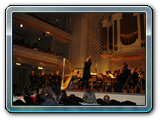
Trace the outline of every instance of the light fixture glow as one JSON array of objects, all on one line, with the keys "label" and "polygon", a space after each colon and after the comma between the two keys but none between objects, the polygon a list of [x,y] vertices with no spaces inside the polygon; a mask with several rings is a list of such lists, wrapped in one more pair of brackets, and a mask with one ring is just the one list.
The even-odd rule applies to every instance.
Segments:
[{"label": "light fixture glow", "polygon": [[23,26],[23,24],[18,25],[22,28]]},{"label": "light fixture glow", "polygon": [[17,63],[15,64],[20,66],[21,64],[22,63]]},{"label": "light fixture glow", "polygon": [[43,68],[44,67],[39,67],[37,68],[42,70]]},{"label": "light fixture glow", "polygon": [[47,31],[47,32],[44,33],[50,34],[51,33]]}]

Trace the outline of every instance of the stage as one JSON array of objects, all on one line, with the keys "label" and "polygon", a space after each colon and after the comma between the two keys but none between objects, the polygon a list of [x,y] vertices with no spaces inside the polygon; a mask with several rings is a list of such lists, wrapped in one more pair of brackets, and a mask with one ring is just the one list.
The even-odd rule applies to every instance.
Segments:
[{"label": "stage", "polygon": [[[109,92],[95,92],[96,98],[96,99],[100,98],[103,99],[104,95],[108,95],[110,96],[110,100],[113,99],[114,99],[121,102],[124,101],[128,100],[136,103],[136,105],[145,105],[145,94],[140,94],[136,93],[138,94],[126,93],[117,93],[113,92],[115,93]],[[70,90],[66,90],[67,96],[71,95],[72,94],[81,98],[83,98],[84,92],[86,91],[80,91],[72,90],[68,91]]]}]

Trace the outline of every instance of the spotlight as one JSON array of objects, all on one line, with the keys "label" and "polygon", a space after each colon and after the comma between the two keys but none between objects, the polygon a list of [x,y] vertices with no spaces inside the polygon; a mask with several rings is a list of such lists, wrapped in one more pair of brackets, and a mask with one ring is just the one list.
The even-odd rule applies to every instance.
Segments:
[{"label": "spotlight", "polygon": [[22,28],[23,26],[23,24],[18,25]]},{"label": "spotlight", "polygon": [[37,39],[40,40],[40,38]]}]

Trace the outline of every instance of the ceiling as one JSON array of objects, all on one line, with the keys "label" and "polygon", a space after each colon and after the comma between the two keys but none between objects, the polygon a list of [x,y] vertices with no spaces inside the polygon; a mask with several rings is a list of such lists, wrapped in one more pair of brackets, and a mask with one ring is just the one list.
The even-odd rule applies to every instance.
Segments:
[{"label": "ceiling", "polygon": [[[42,39],[53,36],[55,41],[56,42],[62,44],[68,43],[69,42],[64,39],[56,36],[54,36],[50,34],[46,34],[45,36],[43,35],[45,32],[39,29],[24,23],[17,20],[13,19],[13,28],[12,26],[13,33],[17,34],[21,36],[23,36],[27,38],[29,38],[38,39],[38,38]],[[23,27],[20,27],[20,24],[23,24]]]}]

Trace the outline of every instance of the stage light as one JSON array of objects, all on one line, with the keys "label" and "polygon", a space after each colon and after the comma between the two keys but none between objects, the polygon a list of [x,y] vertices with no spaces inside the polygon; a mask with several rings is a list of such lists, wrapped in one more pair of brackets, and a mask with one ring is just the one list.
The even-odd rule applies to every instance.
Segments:
[{"label": "stage light", "polygon": [[35,66],[32,67],[35,68]]},{"label": "stage light", "polygon": [[15,64],[20,66],[21,64],[22,63],[17,63]]},{"label": "stage light", "polygon": [[37,39],[40,40],[40,38]]},{"label": "stage light", "polygon": [[23,26],[23,24],[18,25],[22,28]]},{"label": "stage light", "polygon": [[56,19],[56,22],[58,22],[58,19]]}]

